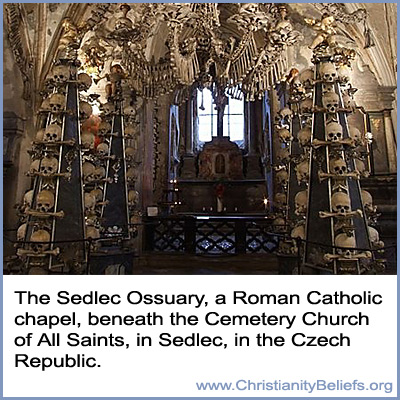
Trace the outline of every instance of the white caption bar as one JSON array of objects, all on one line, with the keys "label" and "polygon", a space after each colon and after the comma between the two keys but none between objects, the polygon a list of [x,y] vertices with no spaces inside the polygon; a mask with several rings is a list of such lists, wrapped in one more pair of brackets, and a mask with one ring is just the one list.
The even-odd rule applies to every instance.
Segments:
[{"label": "white caption bar", "polygon": [[54,276],[4,276],[4,396],[33,397],[138,397],[142,396],[173,397],[259,396],[264,397],[396,397],[397,356],[396,276],[331,276],[327,277],[281,276]]}]

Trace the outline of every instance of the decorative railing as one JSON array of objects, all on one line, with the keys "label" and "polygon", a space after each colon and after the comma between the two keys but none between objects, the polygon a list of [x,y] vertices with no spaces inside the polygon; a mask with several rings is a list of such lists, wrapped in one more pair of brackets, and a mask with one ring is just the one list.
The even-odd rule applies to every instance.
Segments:
[{"label": "decorative railing", "polygon": [[196,254],[232,254],[255,253],[270,253],[276,250],[280,241],[272,232],[271,219],[262,216],[258,217],[224,217],[214,216],[210,217],[200,216],[178,216],[176,217],[165,217],[149,218],[145,221],[146,243],[145,250],[149,251],[170,252],[184,252]]}]

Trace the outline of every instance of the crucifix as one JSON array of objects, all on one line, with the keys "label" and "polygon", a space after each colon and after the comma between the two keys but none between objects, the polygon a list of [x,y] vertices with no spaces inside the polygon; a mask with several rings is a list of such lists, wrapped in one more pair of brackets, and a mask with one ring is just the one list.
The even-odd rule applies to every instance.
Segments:
[{"label": "crucifix", "polygon": [[215,90],[213,94],[214,104],[215,104],[215,108],[217,111],[217,137],[223,137],[223,121],[225,108],[228,103],[228,98],[225,94],[225,92],[224,87],[217,84]]}]

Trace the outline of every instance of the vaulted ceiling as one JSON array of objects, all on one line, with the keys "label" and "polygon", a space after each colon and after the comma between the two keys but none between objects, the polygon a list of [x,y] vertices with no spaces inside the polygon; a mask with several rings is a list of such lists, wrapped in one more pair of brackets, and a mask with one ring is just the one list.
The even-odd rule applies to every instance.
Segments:
[{"label": "vaulted ceiling", "polygon": [[[393,3],[347,3],[343,4],[333,3],[310,4],[290,3],[288,7],[288,18],[292,23],[295,30],[300,32],[304,38],[289,55],[290,62],[296,67],[306,67],[310,59],[311,52],[308,48],[315,34],[305,22],[304,18],[320,18],[323,12],[328,10],[337,16],[338,31],[342,41],[357,51],[357,65],[359,69],[370,69],[380,86],[396,86],[397,56],[397,5]],[[53,62],[62,30],[62,22],[66,16],[78,27],[89,31],[100,26],[106,31],[112,30],[116,20],[122,16],[121,4],[93,3],[95,4],[45,3],[10,3],[4,7],[5,28],[13,48],[14,53],[19,55],[17,62],[24,75],[33,73],[35,89],[39,89]],[[152,3],[138,4],[133,2],[127,15],[139,32],[145,30],[147,35],[137,35],[145,42],[147,59],[156,61],[165,55],[165,26],[159,21],[152,21],[149,27],[149,15],[157,5]],[[240,37],[240,25],[231,23],[229,19],[238,10],[239,4],[226,4],[221,3],[218,7],[222,33],[227,37]],[[190,38],[196,31],[196,26],[185,30],[181,35]],[[356,17],[361,9],[366,11],[368,17],[364,22]],[[368,39],[372,40],[372,46],[368,46]],[[265,8],[269,3],[262,3]],[[27,64],[32,71],[27,71]],[[89,32],[86,37],[91,37]]]}]

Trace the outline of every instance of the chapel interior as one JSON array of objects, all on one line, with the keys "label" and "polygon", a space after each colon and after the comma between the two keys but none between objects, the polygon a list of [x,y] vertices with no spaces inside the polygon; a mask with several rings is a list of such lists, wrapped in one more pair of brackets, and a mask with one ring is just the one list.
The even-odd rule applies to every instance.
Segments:
[{"label": "chapel interior", "polygon": [[397,4],[389,3],[27,3],[3,4],[3,215],[4,273],[41,275],[78,274],[108,275],[153,274],[396,274],[397,240]]}]

